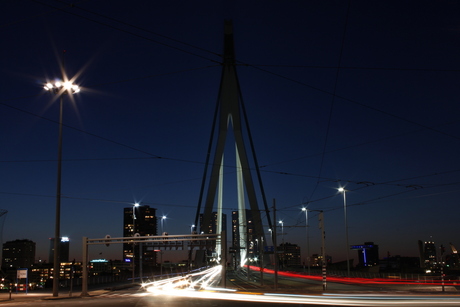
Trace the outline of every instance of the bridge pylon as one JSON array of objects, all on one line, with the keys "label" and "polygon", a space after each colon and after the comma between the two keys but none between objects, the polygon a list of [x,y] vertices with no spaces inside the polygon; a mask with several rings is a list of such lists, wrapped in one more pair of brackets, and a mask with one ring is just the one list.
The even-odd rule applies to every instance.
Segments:
[{"label": "bridge pylon", "polygon": [[[239,245],[236,250],[240,251],[238,258],[242,264],[246,260],[249,249],[256,239],[266,245],[262,216],[263,212],[269,228],[272,229],[272,225],[255,152],[249,127],[236,70],[237,65],[234,50],[233,27],[232,21],[225,21],[224,36],[224,50],[222,58],[222,70],[220,86],[205,166],[194,225],[198,225],[199,219],[201,223],[201,232],[210,233],[214,230],[210,228],[213,212],[217,212],[216,234],[222,231],[221,219],[223,208],[224,153],[227,143],[227,137],[230,129],[233,133],[236,159],[235,163],[238,206],[238,242],[232,242]],[[247,222],[246,212],[250,212],[251,225],[249,229]],[[216,251],[219,255],[221,251],[220,242],[216,242]],[[235,208],[235,204],[225,203],[226,208]],[[200,214],[204,197],[204,206],[202,218],[200,219]],[[259,202],[264,203],[264,210],[259,210]],[[249,157],[246,143],[248,143],[251,155]],[[257,255],[258,247],[251,249]],[[257,194],[255,182],[259,184]],[[254,173],[257,177],[257,182],[253,178]],[[246,209],[246,202],[250,204]],[[212,156],[212,164],[209,163]],[[217,206],[217,210],[213,209]]]}]

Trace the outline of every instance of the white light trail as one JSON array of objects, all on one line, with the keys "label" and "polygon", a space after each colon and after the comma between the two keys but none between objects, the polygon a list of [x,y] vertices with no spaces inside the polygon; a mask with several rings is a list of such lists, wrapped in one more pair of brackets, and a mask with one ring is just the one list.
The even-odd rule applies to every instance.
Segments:
[{"label": "white light trail", "polygon": [[196,290],[205,289],[213,285],[218,283],[220,280],[220,274],[222,269],[221,265],[207,269],[203,271],[192,273],[184,276],[180,276],[166,279],[143,284],[142,286],[149,292],[159,295],[160,294],[171,294],[178,290]]},{"label": "white light trail", "polygon": [[259,293],[250,294],[244,293],[239,293],[235,290],[231,289],[213,288],[212,285],[216,285],[220,281],[222,266],[216,266],[203,271],[189,274],[185,276],[176,277],[144,284],[143,287],[150,293],[154,295],[167,295],[172,296],[205,299],[226,300],[250,302],[282,303],[287,304],[311,304],[341,306],[451,306],[460,306],[460,296],[456,295],[443,296],[439,295],[406,296],[402,295],[362,295],[352,294],[350,295],[325,293],[321,295],[309,295],[283,294],[267,293],[263,294]]}]

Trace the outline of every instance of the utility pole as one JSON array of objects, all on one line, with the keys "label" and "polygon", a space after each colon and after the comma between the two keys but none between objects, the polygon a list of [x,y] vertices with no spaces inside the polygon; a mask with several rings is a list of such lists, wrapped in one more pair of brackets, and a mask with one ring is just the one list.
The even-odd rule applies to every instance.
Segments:
[{"label": "utility pole", "polygon": [[264,245],[264,236],[262,235],[260,236],[259,249],[259,258],[260,272],[260,276],[261,286],[265,285],[264,284],[263,278],[264,264],[264,249],[263,251]]},{"label": "utility pole", "polygon": [[326,258],[325,239],[324,220],[324,218],[323,211],[320,211],[319,218],[319,225],[321,230],[322,248],[321,247],[322,255],[322,278],[323,290],[324,292],[327,288],[327,284],[326,265]]}]

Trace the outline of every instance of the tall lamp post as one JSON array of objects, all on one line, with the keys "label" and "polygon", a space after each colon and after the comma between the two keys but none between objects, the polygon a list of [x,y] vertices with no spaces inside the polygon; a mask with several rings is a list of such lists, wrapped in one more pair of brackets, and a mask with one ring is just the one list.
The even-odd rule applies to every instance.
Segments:
[{"label": "tall lamp post", "polygon": [[[162,257],[163,253],[160,247],[160,271],[161,279],[163,278],[162,273],[163,269],[163,262]],[[160,223],[161,221],[161,227],[162,237],[164,234],[164,220],[167,218],[164,214],[161,218]],[[193,225],[192,229],[194,227]]]},{"label": "tall lamp post", "polygon": [[163,215],[161,219],[161,226],[162,236],[164,232],[164,221],[167,217]]},{"label": "tall lamp post", "polygon": [[280,225],[281,223],[282,231],[282,243],[284,246],[284,223],[281,219],[279,222]]},{"label": "tall lamp post", "polygon": [[349,249],[348,232],[347,212],[346,193],[347,189],[346,191],[343,187],[341,187],[337,190],[341,193],[343,193],[344,213],[345,228],[346,240],[346,246],[347,266],[347,277],[351,276],[350,275],[349,253]]},{"label": "tall lamp post", "polygon": [[44,87],[44,89],[53,93],[54,94],[59,95],[59,125],[58,148],[57,180],[56,197],[56,206],[55,227],[54,244],[53,267],[53,296],[57,298],[59,291],[60,263],[60,259],[59,255],[60,249],[60,218],[61,196],[61,178],[62,156],[62,149],[63,105],[63,94],[74,94],[79,92],[80,90],[79,86],[73,84],[69,81],[62,82],[57,80],[55,83],[47,83]]},{"label": "tall lamp post", "polygon": [[308,275],[310,275],[310,262],[309,241],[309,232],[308,215],[308,209],[305,207],[301,210],[305,212],[306,224],[306,232],[307,250],[307,265]]},{"label": "tall lamp post", "polygon": [[[135,244],[133,241],[133,245],[132,262],[132,283],[135,283]],[[133,237],[135,237],[136,231],[135,233],[136,216],[135,212],[135,208],[139,206],[139,203],[135,203],[133,206]]]},{"label": "tall lamp post", "polygon": [[285,250],[284,233],[284,223],[281,219],[279,222],[280,225],[281,223],[282,231],[282,242],[283,248],[282,252],[283,250],[282,257],[282,263],[281,261],[282,265],[282,266],[284,270],[285,262]]}]

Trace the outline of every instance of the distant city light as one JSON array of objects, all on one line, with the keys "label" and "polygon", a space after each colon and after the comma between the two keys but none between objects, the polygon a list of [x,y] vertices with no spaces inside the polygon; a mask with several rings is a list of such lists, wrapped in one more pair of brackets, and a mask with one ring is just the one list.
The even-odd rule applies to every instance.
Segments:
[{"label": "distant city light", "polygon": [[61,242],[69,242],[69,240],[70,242],[69,237],[62,237],[61,240]]},{"label": "distant city light", "polygon": [[91,262],[106,263],[109,261],[106,259],[95,259],[90,261]]}]

